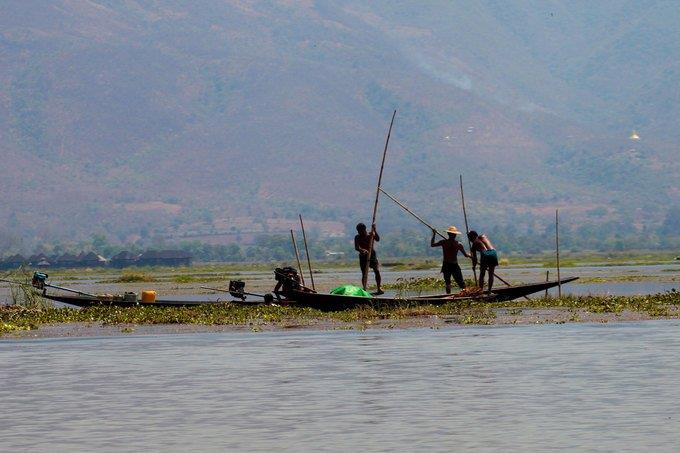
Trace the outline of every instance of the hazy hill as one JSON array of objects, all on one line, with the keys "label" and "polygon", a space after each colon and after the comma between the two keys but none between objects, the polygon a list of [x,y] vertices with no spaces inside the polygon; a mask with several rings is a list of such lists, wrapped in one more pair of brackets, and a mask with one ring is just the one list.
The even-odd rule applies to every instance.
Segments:
[{"label": "hazy hill", "polygon": [[[637,227],[661,225],[668,205],[678,204],[680,72],[680,5],[675,1],[503,2],[496,0],[461,2],[438,1],[401,5],[396,2],[222,1],[9,0],[0,5],[0,151],[2,159],[0,230],[6,244],[54,239],[72,240],[100,232],[122,240],[140,234],[168,234],[183,225],[232,216],[291,217],[300,210],[316,219],[340,220],[350,225],[369,216],[380,154],[392,108],[399,109],[385,177],[385,187],[439,223],[460,222],[457,175],[465,173],[471,213],[478,222],[515,225],[524,229],[550,221],[552,209],[558,205],[575,224],[615,219]],[[386,200],[381,218],[386,225],[412,224]],[[640,134],[640,141],[628,140],[634,129]]]}]

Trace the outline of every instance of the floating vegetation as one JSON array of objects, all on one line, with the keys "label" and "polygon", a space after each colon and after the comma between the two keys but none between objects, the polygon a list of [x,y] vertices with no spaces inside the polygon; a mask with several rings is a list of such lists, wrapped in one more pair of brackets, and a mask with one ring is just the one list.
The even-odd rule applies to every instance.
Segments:
[{"label": "floating vegetation", "polygon": [[118,278],[111,281],[113,283],[124,283],[145,282],[153,282],[157,280],[153,277],[143,272],[125,272]]},{"label": "floating vegetation", "polygon": [[419,291],[429,289],[440,289],[445,287],[443,278],[435,277],[414,277],[412,278],[397,278],[394,283],[388,283],[381,285],[385,289],[393,289],[406,292],[409,291]]},{"label": "floating vegetation", "polygon": [[93,323],[121,326],[122,333],[131,333],[136,325],[166,324],[223,325],[250,326],[257,330],[266,325],[281,326],[304,326],[314,322],[329,322],[333,328],[336,323],[346,323],[357,328],[378,324],[391,325],[401,319],[436,317],[459,324],[494,324],[497,314],[521,315],[524,308],[542,308],[563,309],[570,314],[569,322],[582,320],[581,314],[616,314],[625,311],[644,313],[651,317],[680,316],[680,292],[672,291],[663,294],[636,296],[570,296],[559,298],[539,298],[528,301],[520,300],[495,304],[475,301],[453,301],[443,305],[424,305],[414,302],[405,302],[399,306],[379,307],[366,306],[337,312],[325,312],[308,308],[261,305],[245,306],[230,303],[187,307],[157,307],[153,306],[115,307],[102,305],[79,309],[39,305],[12,305],[0,306],[0,334],[33,329],[45,324],[68,323]]},{"label": "floating vegetation", "polygon": [[[415,293],[419,294],[427,290],[440,290],[442,293],[445,288],[445,283],[442,277],[414,277],[410,278],[397,278],[394,283],[389,283],[381,285],[383,289],[392,289],[397,291],[396,297],[403,297]],[[476,287],[473,279],[466,279],[465,283],[468,288]],[[455,282],[451,282],[453,286],[456,287]]]},{"label": "floating vegetation", "polygon": [[680,308],[680,293],[674,289],[668,292],[652,295],[622,296],[564,296],[560,298],[549,297],[533,299],[529,301],[519,300],[503,303],[503,307],[540,308],[566,308],[571,310],[578,309],[590,313],[619,313],[623,311],[644,312],[651,316],[665,316],[670,315],[669,309],[673,307]]},{"label": "floating vegetation", "polygon": [[388,267],[395,271],[423,270],[427,270],[435,268],[439,265],[436,261],[430,259],[422,261],[398,262],[389,262],[383,263],[383,267]]},{"label": "floating vegetation", "polygon": [[[228,282],[230,278],[232,278],[239,274],[232,274],[229,276],[224,275],[208,274],[183,274],[170,277],[170,281],[176,283],[184,283],[207,282],[213,282],[217,281],[222,282]],[[157,281],[161,281],[163,279],[157,279]]]}]

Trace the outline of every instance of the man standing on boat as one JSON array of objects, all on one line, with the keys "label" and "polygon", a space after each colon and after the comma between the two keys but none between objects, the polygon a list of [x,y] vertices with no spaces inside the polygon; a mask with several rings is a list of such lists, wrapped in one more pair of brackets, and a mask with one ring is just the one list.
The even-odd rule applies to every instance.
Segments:
[{"label": "man standing on boat", "polygon": [[463,244],[456,240],[456,235],[462,233],[454,226],[450,226],[446,231],[448,235],[448,239],[443,239],[437,242],[435,240],[436,230],[432,229],[431,247],[442,247],[443,259],[441,270],[444,276],[447,294],[451,294],[451,278],[452,276],[460,289],[465,289],[465,284],[463,279],[462,272],[457,260],[458,253],[461,252],[465,257],[472,258],[465,250]]},{"label": "man standing on boat", "polygon": [[[373,224],[371,233],[367,233],[367,229],[365,224],[359,223],[356,227],[358,233],[354,239],[355,248],[359,253],[360,264],[362,275],[362,282],[367,282],[367,275],[369,266],[374,272],[377,289],[375,294],[378,295],[384,294],[381,288],[381,277],[375,247],[372,248],[370,259],[368,255],[372,236],[374,243],[380,241],[380,238],[376,230],[375,224]],[[363,290],[366,290],[365,285]]]},{"label": "man standing on boat", "polygon": [[477,251],[480,255],[480,267],[479,286],[482,290],[484,287],[484,282],[485,274],[488,269],[488,292],[491,292],[494,280],[495,267],[498,265],[498,261],[497,252],[487,236],[485,234],[479,235],[476,231],[472,230],[468,232],[468,238],[471,243],[471,250],[473,270],[477,264]]}]

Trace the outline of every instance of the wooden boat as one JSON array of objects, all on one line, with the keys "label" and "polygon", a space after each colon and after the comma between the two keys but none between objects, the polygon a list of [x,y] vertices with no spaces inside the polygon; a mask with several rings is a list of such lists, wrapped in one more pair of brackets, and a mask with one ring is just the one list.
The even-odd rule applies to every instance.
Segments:
[{"label": "wooden boat", "polygon": [[284,302],[293,306],[301,306],[313,308],[325,311],[338,311],[363,306],[378,308],[392,306],[417,304],[422,305],[441,305],[451,302],[473,301],[494,302],[508,301],[539,292],[577,280],[579,277],[571,277],[562,280],[495,288],[489,293],[481,293],[473,295],[446,294],[401,298],[375,297],[371,298],[354,296],[323,294],[300,290],[294,290],[279,294],[285,297]]},{"label": "wooden boat", "polygon": [[[141,299],[133,292],[126,292],[122,294],[93,294],[47,283],[48,274],[35,271],[30,286],[41,291],[38,295],[49,300],[79,307],[86,307],[99,305],[125,307],[129,307],[141,305],[148,305],[168,307],[211,305],[230,303],[249,305],[257,305],[265,302],[253,302],[245,300],[245,296],[254,294],[242,292],[242,289],[228,292],[237,299],[231,300],[220,299],[214,300],[155,299],[155,291],[148,291],[152,295],[148,300],[143,291]],[[48,293],[48,289],[55,289],[69,294],[57,293]],[[3,280],[15,284],[29,286],[25,283]]]},{"label": "wooden boat", "polygon": [[[156,299],[152,302],[146,303],[139,300],[134,293],[128,293],[121,295],[97,295],[78,292],[74,294],[49,294],[44,286],[40,295],[49,300],[80,307],[86,307],[99,305],[125,307],[139,306],[141,305],[169,307],[194,306],[223,304],[227,303],[245,305],[257,305],[273,303],[290,306],[308,307],[326,311],[338,311],[363,306],[368,306],[377,308],[404,305],[440,305],[451,302],[473,301],[494,302],[508,301],[546,290],[578,279],[578,277],[572,277],[559,281],[554,281],[494,288],[490,293],[413,296],[404,298],[392,297],[375,297],[371,298],[317,293],[303,289],[288,289],[284,291],[277,292],[279,299],[273,300],[270,295],[261,301],[247,301],[241,298],[209,300]],[[50,285],[45,286],[74,292],[75,291]]]},{"label": "wooden boat", "polygon": [[108,306],[126,307],[141,306],[151,306],[174,307],[208,305],[216,305],[230,303],[245,305],[255,305],[265,303],[261,301],[246,301],[238,299],[220,300],[205,300],[157,299],[153,302],[149,303],[144,303],[140,301],[127,299],[122,295],[95,295],[91,296],[81,295],[71,295],[40,293],[41,297],[53,301],[80,307],[85,307],[101,305]]}]

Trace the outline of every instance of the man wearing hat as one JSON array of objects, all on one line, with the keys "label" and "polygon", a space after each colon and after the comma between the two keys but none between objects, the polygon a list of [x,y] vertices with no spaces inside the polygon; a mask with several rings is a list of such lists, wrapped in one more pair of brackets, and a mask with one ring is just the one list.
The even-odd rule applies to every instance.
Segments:
[{"label": "man wearing hat", "polygon": [[462,253],[465,257],[472,258],[465,250],[464,247],[460,242],[456,240],[456,235],[462,233],[454,226],[450,226],[446,231],[448,234],[448,239],[443,239],[437,242],[435,240],[436,230],[433,230],[430,247],[442,247],[443,255],[443,261],[441,271],[443,273],[446,286],[446,293],[451,294],[451,277],[452,275],[457,284],[462,290],[466,287],[463,279],[462,272],[457,260],[458,251]]}]

